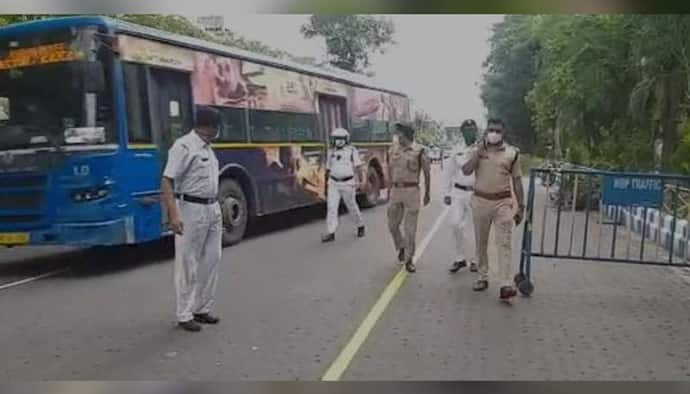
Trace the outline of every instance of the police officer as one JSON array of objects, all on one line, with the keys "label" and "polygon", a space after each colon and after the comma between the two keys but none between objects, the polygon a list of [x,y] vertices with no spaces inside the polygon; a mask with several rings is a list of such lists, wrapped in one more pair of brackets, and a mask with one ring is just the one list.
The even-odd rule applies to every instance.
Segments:
[{"label": "police officer", "polygon": [[469,226],[473,226],[471,203],[471,198],[475,180],[474,174],[466,175],[462,172],[462,167],[470,158],[471,149],[477,138],[477,126],[474,120],[468,119],[461,124],[461,135],[450,135],[452,146],[448,162],[444,168],[443,190],[444,194],[444,203],[450,207],[449,220],[455,237],[456,257],[449,270],[453,274],[468,265],[468,257],[470,261],[470,271],[477,272],[476,262],[468,256],[472,245],[468,231]]},{"label": "police officer", "polygon": [[[388,212],[388,224],[400,262],[405,264],[406,270],[411,273],[417,271],[413,259],[415,252],[417,221],[420,207],[420,172],[424,172],[425,188],[423,202],[426,207],[430,202],[430,185],[431,181],[429,157],[423,148],[414,142],[414,129],[398,122],[395,126],[398,143],[391,148],[389,168],[389,194],[390,198]],[[403,232],[400,231],[400,226],[404,219]]]},{"label": "police officer", "polygon": [[[522,221],[524,209],[524,197],[522,185],[522,177],[518,149],[504,142],[505,125],[501,119],[489,119],[485,136],[474,150],[470,159],[463,167],[463,172],[467,175],[475,173],[476,179],[472,202],[477,250],[479,261],[479,276],[473,287],[474,291],[485,291],[489,285],[488,275],[489,265],[487,250],[490,229],[493,224],[498,257],[497,266],[499,285],[499,299],[508,303],[517,293],[513,284],[511,272],[512,246],[512,229]],[[514,210],[511,188],[511,183],[517,201],[518,209]]]},{"label": "police officer", "polygon": [[219,113],[212,108],[202,107],[197,110],[194,129],[177,140],[170,149],[167,164],[163,173],[162,186],[163,199],[168,211],[171,229],[175,234],[175,264],[174,268],[177,303],[177,315],[178,325],[186,331],[197,332],[201,330],[200,324],[217,324],[220,318],[211,315],[218,278],[218,268],[221,257],[222,224],[221,209],[217,199],[219,175],[219,165],[210,143],[218,134],[220,122]]},{"label": "police officer", "polygon": [[322,242],[331,242],[335,240],[335,234],[338,224],[338,211],[341,199],[342,199],[357,225],[357,236],[361,238],[365,235],[365,228],[361,212],[356,201],[356,189],[355,176],[359,177],[356,184],[364,184],[363,164],[356,148],[350,144],[348,131],[342,128],[336,128],[331,135],[334,149],[329,150],[326,167],[326,176],[328,180],[327,212],[327,234],[322,237]]}]

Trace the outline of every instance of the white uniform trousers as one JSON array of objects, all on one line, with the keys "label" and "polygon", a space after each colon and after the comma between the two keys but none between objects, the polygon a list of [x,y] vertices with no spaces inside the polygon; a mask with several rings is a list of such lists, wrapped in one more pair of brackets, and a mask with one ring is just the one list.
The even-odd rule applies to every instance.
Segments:
[{"label": "white uniform trousers", "polygon": [[178,211],[183,225],[183,235],[175,235],[175,265],[174,269],[177,303],[177,318],[180,322],[192,320],[194,314],[210,313],[214,304],[218,278],[218,272],[222,251],[222,220],[220,204],[201,204],[177,200]]},{"label": "white uniform trousers", "polygon": [[347,208],[357,227],[364,226],[363,218],[356,201],[356,189],[353,181],[339,182],[329,179],[328,187],[327,206],[327,231],[330,235],[336,232],[338,225],[338,209],[342,198]]},{"label": "white uniform trousers", "polygon": [[455,240],[456,256],[456,261],[464,261],[471,262],[475,261],[473,243],[474,238],[471,235],[470,231],[473,230],[473,219],[471,203],[472,192],[463,190],[453,187],[451,194],[451,202],[449,214],[449,222],[452,229]]}]

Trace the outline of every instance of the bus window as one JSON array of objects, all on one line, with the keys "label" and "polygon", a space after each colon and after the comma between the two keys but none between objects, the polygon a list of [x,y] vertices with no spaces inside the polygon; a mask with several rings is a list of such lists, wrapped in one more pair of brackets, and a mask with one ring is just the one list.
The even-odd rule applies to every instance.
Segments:
[{"label": "bus window", "polygon": [[352,126],[351,136],[351,140],[355,142],[369,142],[371,139],[371,121],[358,119],[353,119]]},{"label": "bus window", "polygon": [[386,141],[390,140],[389,124],[385,121],[381,121],[375,120],[376,121],[371,121],[372,141],[380,142],[382,141]]},{"label": "bus window", "polygon": [[124,63],[123,67],[126,102],[127,118],[129,138],[129,142],[140,143],[152,143],[152,137],[150,125],[147,85],[146,79],[145,66],[131,63]]},{"label": "bus window", "polygon": [[246,109],[240,108],[219,107],[215,109],[220,110],[222,121],[222,126],[219,141],[224,142],[247,142],[246,123],[246,115],[247,117]]},{"label": "bus window", "polygon": [[317,129],[317,124],[318,120],[316,114],[310,114],[292,113],[286,115],[288,127],[289,142],[315,142],[319,140]]},{"label": "bus window", "polygon": [[257,110],[249,110],[250,136],[252,142],[288,142],[288,130],[285,113],[275,111]]}]

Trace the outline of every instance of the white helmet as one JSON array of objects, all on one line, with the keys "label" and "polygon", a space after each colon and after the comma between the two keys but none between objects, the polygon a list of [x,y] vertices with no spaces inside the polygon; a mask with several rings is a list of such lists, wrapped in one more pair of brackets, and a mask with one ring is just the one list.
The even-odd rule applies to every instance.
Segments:
[{"label": "white helmet", "polygon": [[331,135],[334,145],[339,146],[343,146],[349,143],[349,133],[346,129],[342,128],[336,128],[332,133]]},{"label": "white helmet", "polygon": [[346,129],[342,128],[337,128],[335,129],[334,129],[331,135],[334,139],[337,138],[349,138],[349,133]]}]

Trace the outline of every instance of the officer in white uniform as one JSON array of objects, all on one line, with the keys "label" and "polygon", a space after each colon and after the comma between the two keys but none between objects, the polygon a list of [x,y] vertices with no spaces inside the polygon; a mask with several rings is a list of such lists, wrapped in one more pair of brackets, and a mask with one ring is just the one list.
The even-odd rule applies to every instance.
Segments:
[{"label": "officer in white uniform", "polygon": [[453,144],[447,163],[444,167],[443,188],[445,205],[450,206],[449,221],[454,234],[456,250],[456,257],[449,270],[452,273],[456,273],[461,269],[467,266],[469,260],[471,272],[477,272],[477,265],[474,258],[472,239],[468,230],[473,226],[471,198],[475,180],[474,174],[465,175],[462,170],[462,166],[469,160],[472,146],[477,138],[477,126],[473,119],[468,119],[461,124],[461,135],[449,135]]},{"label": "officer in white uniform", "polygon": [[326,176],[328,180],[327,212],[327,232],[322,238],[322,242],[331,242],[335,240],[335,235],[338,225],[338,209],[342,198],[357,227],[357,236],[361,238],[365,235],[365,228],[361,212],[356,201],[356,189],[355,176],[360,177],[357,183],[362,184],[365,178],[363,172],[363,164],[356,148],[349,143],[349,132],[342,128],[337,128],[332,133],[333,149],[329,150],[326,165]]},{"label": "officer in white uniform", "polygon": [[177,303],[177,315],[178,325],[185,330],[195,332],[202,330],[199,324],[218,324],[219,318],[211,315],[218,279],[218,272],[222,248],[222,222],[221,209],[217,199],[219,183],[219,166],[218,161],[210,145],[211,140],[217,137],[220,123],[219,113],[212,108],[200,107],[196,114],[195,128],[175,142],[169,151],[168,161],[163,173],[162,192],[172,230],[175,234],[175,264],[174,268]]}]

